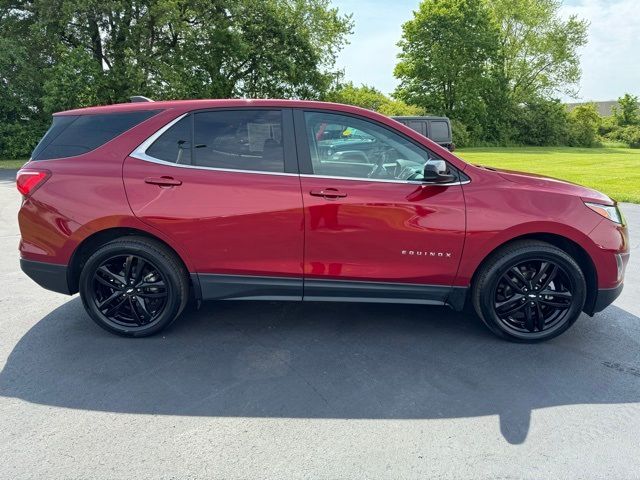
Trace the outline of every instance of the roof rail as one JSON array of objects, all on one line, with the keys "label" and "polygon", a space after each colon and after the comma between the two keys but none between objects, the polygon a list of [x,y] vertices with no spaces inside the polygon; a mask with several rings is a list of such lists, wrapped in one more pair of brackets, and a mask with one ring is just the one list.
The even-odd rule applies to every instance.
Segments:
[{"label": "roof rail", "polygon": [[132,103],[147,102],[153,102],[155,101],[144,96],[133,96],[129,98]]}]

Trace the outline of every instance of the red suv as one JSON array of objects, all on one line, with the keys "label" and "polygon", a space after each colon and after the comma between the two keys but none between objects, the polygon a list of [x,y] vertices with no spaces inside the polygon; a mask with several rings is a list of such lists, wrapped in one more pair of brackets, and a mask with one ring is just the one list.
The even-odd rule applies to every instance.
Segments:
[{"label": "red suv", "polygon": [[517,341],[543,341],[568,330],[583,310],[590,316],[608,306],[621,292],[629,248],[626,224],[615,202],[597,191],[549,178],[470,165],[413,130],[385,116],[351,106],[317,102],[276,100],[197,100],[135,103],[73,110],[54,115],[52,125],[16,178],[23,200],[19,215],[21,268],[42,287],[67,294],[80,293],[85,308],[95,322],[112,333],[143,337],[157,332],[176,320],[191,296],[197,301],[213,299],[387,302],[447,305],[458,311],[469,301],[487,326],[500,337]]}]

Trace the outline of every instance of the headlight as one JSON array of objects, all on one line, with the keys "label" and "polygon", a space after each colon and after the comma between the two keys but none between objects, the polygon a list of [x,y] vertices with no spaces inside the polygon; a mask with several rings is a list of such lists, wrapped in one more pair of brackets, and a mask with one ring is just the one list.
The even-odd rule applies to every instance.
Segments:
[{"label": "headlight", "polygon": [[604,205],[595,203],[584,202],[586,206],[595,212],[604,217],[616,223],[623,225],[625,224],[625,219],[621,212],[617,206]]}]

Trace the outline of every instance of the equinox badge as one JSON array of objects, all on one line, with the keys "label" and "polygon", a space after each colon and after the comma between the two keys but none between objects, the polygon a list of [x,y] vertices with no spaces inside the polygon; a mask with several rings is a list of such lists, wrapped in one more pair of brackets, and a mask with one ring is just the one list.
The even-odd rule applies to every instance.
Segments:
[{"label": "equinox badge", "polygon": [[418,250],[402,250],[402,255],[417,256],[434,257],[447,258],[451,258],[452,254],[449,252],[424,251]]}]

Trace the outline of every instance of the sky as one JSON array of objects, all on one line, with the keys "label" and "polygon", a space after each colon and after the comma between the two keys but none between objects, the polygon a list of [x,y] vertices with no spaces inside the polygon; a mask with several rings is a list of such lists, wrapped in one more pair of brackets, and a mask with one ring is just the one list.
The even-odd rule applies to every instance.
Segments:
[{"label": "sky", "polygon": [[[561,9],[561,15],[566,18],[573,13],[590,22],[588,44],[580,50],[582,76],[578,90],[578,97],[574,99],[559,95],[563,101],[600,101],[616,99],[625,93],[640,94],[640,0],[565,0]],[[401,36],[401,25],[411,18],[420,0],[334,0],[333,4],[344,13],[353,13],[354,32],[350,39],[350,44],[339,54],[337,66],[345,71],[345,80],[352,81],[357,85],[364,84],[373,86],[386,93],[392,93],[398,83],[393,74],[398,50],[397,43]]]}]

